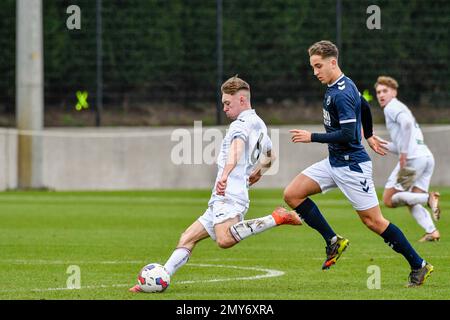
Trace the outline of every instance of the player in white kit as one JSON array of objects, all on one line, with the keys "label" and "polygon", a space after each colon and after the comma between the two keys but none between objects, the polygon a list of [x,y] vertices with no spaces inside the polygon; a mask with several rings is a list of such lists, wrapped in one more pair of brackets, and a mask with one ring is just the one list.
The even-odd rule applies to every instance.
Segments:
[{"label": "player in white kit", "polygon": [[[221,149],[217,159],[218,171],[216,179],[206,211],[182,234],[176,248],[164,266],[171,276],[182,266],[187,263],[192,252],[197,243],[210,236],[221,248],[230,248],[240,241],[250,236],[282,224],[301,225],[301,220],[295,212],[280,207],[275,209],[271,214],[260,218],[243,221],[249,206],[248,188],[259,180],[270,167],[275,159],[272,149],[272,143],[268,135],[266,125],[251,106],[250,99],[250,87],[247,82],[235,76],[228,80],[221,86],[223,109],[229,119],[233,120],[222,142]],[[140,286],[136,285],[129,290],[133,292],[141,292]]]},{"label": "player in white kit", "polygon": [[[385,115],[386,126],[390,134],[391,140],[386,146],[389,151],[399,156],[399,161],[389,177],[384,189],[383,200],[386,206],[392,208],[403,206],[407,206],[418,224],[425,230],[425,235],[418,241],[436,241],[440,240],[440,234],[424,205],[431,207],[433,217],[436,222],[440,218],[439,197],[439,192],[428,192],[435,164],[433,155],[424,142],[423,134],[409,108],[397,99],[398,82],[391,77],[380,76],[375,84],[375,88],[378,101]],[[409,179],[401,176],[405,174],[410,174]]]}]

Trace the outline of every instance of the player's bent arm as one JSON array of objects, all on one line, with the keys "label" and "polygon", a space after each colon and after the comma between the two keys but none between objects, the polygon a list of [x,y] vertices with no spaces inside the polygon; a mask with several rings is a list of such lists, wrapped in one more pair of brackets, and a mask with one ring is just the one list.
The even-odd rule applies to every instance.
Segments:
[{"label": "player's bent arm", "polygon": [[341,123],[341,129],[330,133],[311,133],[311,142],[328,143],[346,143],[351,141],[355,138],[356,126],[356,122],[351,122],[347,123]]},{"label": "player's bent arm", "polygon": [[249,177],[249,184],[250,186],[256,183],[270,168],[276,160],[276,157],[273,151],[269,150],[266,154],[261,157],[257,165]]},{"label": "player's bent arm", "polygon": [[361,98],[361,119],[363,130],[364,136],[366,140],[373,136],[373,125],[372,116],[369,103],[367,101],[362,95]]},{"label": "player's bent arm", "polygon": [[264,175],[265,172],[267,172],[276,160],[277,158],[275,154],[272,150],[268,150],[266,154],[261,157],[258,163],[257,167],[262,175]]},{"label": "player's bent arm", "polygon": [[392,142],[387,142],[386,147],[387,148],[389,152],[396,154],[400,153],[399,152],[399,150],[398,150],[396,145]]},{"label": "player's bent arm", "polygon": [[368,139],[368,141],[373,139],[374,140],[378,141],[378,142],[384,150],[388,151],[392,153],[397,154],[399,153],[398,150],[397,146],[392,142],[391,141],[387,141],[383,139],[376,135],[374,135]]},{"label": "player's bent arm", "polygon": [[245,147],[245,142],[240,138],[235,138],[232,142],[230,148],[226,163],[223,170],[221,178],[217,183],[216,188],[216,193],[219,195],[225,195],[225,191],[228,177],[233,170],[236,166],[243,154]]},{"label": "player's bent arm", "polygon": [[224,177],[228,177],[229,175],[236,166],[242,156],[243,153],[245,148],[245,142],[240,138],[235,138],[232,142],[230,148],[225,167],[222,174],[222,178]]},{"label": "player's bent arm", "polygon": [[400,154],[404,153],[406,154],[412,138],[413,128],[414,123],[412,119],[409,116],[402,112],[397,117],[397,121],[400,125],[402,134],[401,136],[401,140],[399,143],[399,152]]},{"label": "player's bent arm", "polygon": [[360,96],[361,102],[361,114],[362,130],[364,137],[371,148],[373,150],[378,154],[383,156],[386,155],[388,150],[386,144],[388,143],[373,134],[373,123],[372,116],[369,103],[363,96]]}]

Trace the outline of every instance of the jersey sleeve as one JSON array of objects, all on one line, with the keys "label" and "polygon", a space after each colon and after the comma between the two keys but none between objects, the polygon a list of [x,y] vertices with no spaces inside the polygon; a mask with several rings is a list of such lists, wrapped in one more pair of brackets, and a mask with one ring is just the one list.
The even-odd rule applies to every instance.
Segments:
[{"label": "jersey sleeve", "polygon": [[352,123],[356,123],[357,119],[355,110],[356,106],[361,101],[356,101],[349,93],[345,92],[341,92],[335,96],[335,103],[337,110],[340,124]]},{"label": "jersey sleeve", "polygon": [[364,137],[367,139],[371,137],[373,134],[373,127],[372,116],[369,103],[368,102],[362,95],[360,96],[361,102],[361,120],[363,128],[364,133]]},{"label": "jersey sleeve", "polygon": [[229,129],[229,133],[231,140],[238,138],[239,138],[245,142],[247,142],[249,137],[249,131],[247,127],[245,126],[245,122],[238,119],[239,120],[236,120],[231,124]]}]

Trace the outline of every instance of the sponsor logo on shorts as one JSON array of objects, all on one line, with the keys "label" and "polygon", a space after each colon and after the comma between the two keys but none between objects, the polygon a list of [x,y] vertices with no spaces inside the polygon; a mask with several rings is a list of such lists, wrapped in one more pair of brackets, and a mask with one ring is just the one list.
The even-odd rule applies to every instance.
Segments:
[{"label": "sponsor logo on shorts", "polygon": [[360,183],[362,186],[362,190],[367,193],[368,193],[369,189],[369,185],[367,184],[367,180],[365,179],[364,181],[360,181]]}]

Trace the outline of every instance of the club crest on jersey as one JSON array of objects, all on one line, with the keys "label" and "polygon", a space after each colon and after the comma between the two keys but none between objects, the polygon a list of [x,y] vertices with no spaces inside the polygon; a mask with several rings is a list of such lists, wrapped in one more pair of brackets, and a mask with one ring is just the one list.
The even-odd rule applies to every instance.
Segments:
[{"label": "club crest on jersey", "polygon": [[329,106],[331,102],[331,96],[328,96],[326,102],[326,106]]},{"label": "club crest on jersey", "polygon": [[327,110],[323,109],[323,114],[324,122],[325,126],[331,126],[331,118],[329,112]]}]

